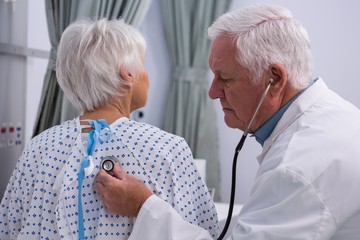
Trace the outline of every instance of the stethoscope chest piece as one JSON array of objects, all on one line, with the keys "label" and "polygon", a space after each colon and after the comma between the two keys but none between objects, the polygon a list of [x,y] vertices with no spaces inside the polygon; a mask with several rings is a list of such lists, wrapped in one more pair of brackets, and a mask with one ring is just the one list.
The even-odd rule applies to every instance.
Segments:
[{"label": "stethoscope chest piece", "polygon": [[100,167],[106,171],[107,172],[111,172],[113,170],[116,163],[119,163],[119,161],[116,157],[112,156],[107,156],[103,158],[100,164]]}]

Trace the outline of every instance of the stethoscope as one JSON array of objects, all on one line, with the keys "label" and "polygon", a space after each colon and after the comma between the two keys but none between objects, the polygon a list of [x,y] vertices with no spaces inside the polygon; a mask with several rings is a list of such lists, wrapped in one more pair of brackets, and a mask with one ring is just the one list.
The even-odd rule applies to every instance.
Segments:
[{"label": "stethoscope", "polygon": [[112,156],[108,156],[106,157],[105,157],[101,160],[100,167],[104,170],[109,173],[110,172],[114,169],[116,163],[120,163],[118,159],[116,157]]},{"label": "stethoscope", "polygon": [[220,235],[217,240],[222,240],[224,237],[230,225],[231,220],[233,211],[234,201],[235,196],[236,176],[236,167],[238,155],[241,150],[243,146],[247,136],[250,130],[250,128],[268,92],[271,85],[273,84],[274,80],[270,77],[269,83],[265,90],[253,115],[250,121],[239,142],[235,149],[234,158],[233,156],[232,175],[232,180],[231,191],[229,207],[227,218],[223,229]]}]

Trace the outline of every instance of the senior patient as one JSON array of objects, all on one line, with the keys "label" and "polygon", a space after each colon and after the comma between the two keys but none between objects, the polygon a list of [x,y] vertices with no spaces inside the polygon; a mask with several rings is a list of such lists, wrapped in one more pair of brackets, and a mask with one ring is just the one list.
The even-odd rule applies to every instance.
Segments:
[{"label": "senior patient", "polygon": [[216,210],[207,188],[194,165],[191,151],[183,138],[170,134],[150,125],[129,120],[130,112],[146,105],[149,82],[144,66],[145,40],[137,30],[120,20],[102,20],[94,21],[78,21],[72,24],[64,31],[59,45],[56,65],[59,84],[68,98],[84,115],[47,130],[32,139],[20,157],[6,189],[0,208],[0,239],[106,239],[127,239],[131,234],[135,218],[107,213],[94,187],[95,177],[99,171],[101,161],[107,156],[113,156],[119,160],[122,168],[129,174],[133,175],[147,186],[151,191],[174,207],[185,221],[205,228],[215,237],[218,231]]}]

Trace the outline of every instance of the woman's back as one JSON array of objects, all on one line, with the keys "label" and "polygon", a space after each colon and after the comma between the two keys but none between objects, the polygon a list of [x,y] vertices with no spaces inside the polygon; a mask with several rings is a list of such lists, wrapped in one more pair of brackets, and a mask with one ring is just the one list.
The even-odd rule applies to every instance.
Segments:
[{"label": "woman's back", "polygon": [[[94,169],[90,175],[84,177],[81,192],[81,197],[85,239],[127,239],[131,233],[133,222],[132,218],[108,214],[96,192],[94,184],[101,160],[107,156],[114,156],[119,160],[122,167],[129,174],[144,182],[154,193],[168,202],[178,211],[185,220],[209,230],[215,238],[218,230],[216,211],[205,184],[200,177],[194,164],[191,152],[184,139],[168,133],[147,124],[134,122],[126,118],[120,118],[109,126],[112,133],[104,142],[99,141],[95,145],[92,158]],[[1,239],[14,239],[20,234],[25,238],[78,239],[78,193],[78,175],[81,163],[86,154],[86,142],[82,133],[79,119],[74,119],[46,131],[33,139],[23,153],[12,176],[2,201],[0,217]],[[99,134],[110,133],[106,131]]]}]

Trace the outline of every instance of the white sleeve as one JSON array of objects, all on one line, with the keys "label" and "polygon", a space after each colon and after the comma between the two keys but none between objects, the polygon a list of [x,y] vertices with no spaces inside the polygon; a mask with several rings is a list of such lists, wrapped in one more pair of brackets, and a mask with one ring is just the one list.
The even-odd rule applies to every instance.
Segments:
[{"label": "white sleeve", "polygon": [[193,225],[183,220],[181,216],[167,203],[155,195],[153,195],[147,199],[140,210],[130,237],[129,240],[137,240],[141,239],[154,240],[167,240],[171,239],[176,240],[212,240],[212,238],[208,232],[197,225]]}]

